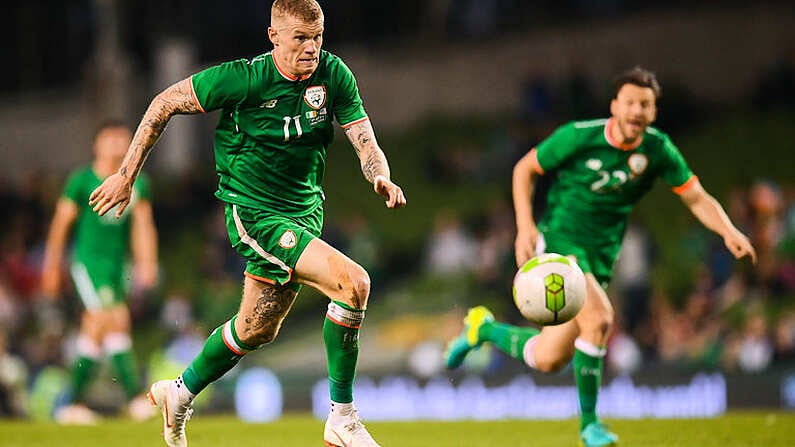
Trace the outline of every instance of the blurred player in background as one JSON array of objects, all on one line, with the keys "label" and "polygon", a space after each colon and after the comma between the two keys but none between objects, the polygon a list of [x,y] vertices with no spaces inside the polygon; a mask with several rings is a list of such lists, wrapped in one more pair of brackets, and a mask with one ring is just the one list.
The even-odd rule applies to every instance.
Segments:
[{"label": "blurred player in background", "polygon": [[92,164],[74,171],[69,176],[60,199],[57,203],[47,238],[42,273],[42,292],[45,299],[53,303],[61,294],[62,263],[71,228],[74,223],[74,249],[70,267],[71,277],[84,307],[79,334],[76,341],[76,356],[71,372],[71,384],[62,406],[56,409],[55,419],[63,423],[90,423],[97,417],[85,404],[85,391],[98,370],[103,356],[108,356],[114,369],[114,377],[123,387],[129,402],[129,414],[135,419],[143,419],[153,414],[142,391],[143,387],[132,350],[131,319],[126,302],[129,285],[128,258],[132,253],[134,286],[144,289],[154,288],[158,278],[157,235],[152,213],[147,179],[142,176],[135,182],[129,208],[117,218],[97,216],[88,204],[90,194],[106,178],[119,169],[126,150],[132,139],[132,131],[121,122],[109,121],[99,127],[93,142],[94,159]]},{"label": "blurred player in background", "polygon": [[331,407],[324,431],[325,445],[351,447],[378,446],[357,416],[353,401],[353,388],[359,348],[358,337],[370,291],[370,278],[363,268],[319,238],[323,220],[323,179],[326,149],[332,140],[334,118],[339,122],[359,158],[363,175],[390,208],[403,207],[407,202],[401,188],[390,180],[390,169],[363,106],[353,74],[339,57],[322,50],[324,14],[315,0],[277,0],[273,3],[268,34],[274,50],[249,60],[237,60],[206,69],[165,89],[152,101],[141,122],[119,171],[110,177],[91,195],[91,205],[102,216],[118,205],[117,215],[127,207],[135,178],[170,118],[177,114],[196,114],[222,109],[215,136],[216,169],[220,178],[216,196],[226,204],[226,220],[231,244],[247,259],[241,304],[238,313],[211,333],[202,351],[177,379],[155,382],[150,389],[150,398],[163,412],[165,441],[171,447],[187,445],[184,425],[192,412],[191,403],[197,394],[236,365],[240,358],[275,338],[302,285],[313,287],[330,298],[323,329],[328,365]]},{"label": "blurred player in background", "polygon": [[[611,118],[590,121],[572,122],[561,127],[517,162],[513,174],[513,193],[517,231],[515,246],[516,263],[519,267],[535,255],[546,251],[567,255],[576,259],[586,276],[587,296],[584,306],[575,318],[558,326],[546,326],[540,331],[530,327],[518,327],[496,322],[490,311],[481,305],[469,310],[463,332],[447,346],[446,361],[449,368],[459,367],[470,350],[488,342],[534,369],[545,372],[558,371],[572,360],[581,409],[580,441],[587,447],[616,445],[618,437],[607,430],[597,417],[596,406],[607,342],[613,323],[614,312],[605,290],[612,276],[614,264],[620,249],[629,213],[659,176],[666,182],[702,224],[722,237],[726,246],[737,259],[748,255],[755,263],[756,254],[748,239],[733,225],[721,206],[701,185],[667,135],[650,126],[656,118],[656,102],[662,92],[653,72],[637,67],[617,75],[614,84],[614,95],[610,105]],[[552,171],[557,177],[547,196],[547,208],[537,226],[530,205],[537,177]]]}]

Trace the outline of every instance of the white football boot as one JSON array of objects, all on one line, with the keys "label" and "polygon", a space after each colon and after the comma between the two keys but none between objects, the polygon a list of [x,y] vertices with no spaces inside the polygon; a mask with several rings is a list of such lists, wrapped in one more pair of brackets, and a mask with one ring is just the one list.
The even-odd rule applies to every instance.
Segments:
[{"label": "white football boot", "polygon": [[343,408],[338,411],[331,411],[325,424],[324,435],[324,440],[327,447],[381,447],[371,436],[359,418],[356,409],[352,404],[334,404]]},{"label": "white football boot", "polygon": [[193,412],[192,403],[192,398],[180,398],[180,394],[175,380],[161,380],[152,384],[148,393],[148,396],[153,405],[157,406],[161,411],[164,420],[163,427],[163,436],[168,447],[187,447],[187,440],[185,430],[186,423],[190,418]]}]

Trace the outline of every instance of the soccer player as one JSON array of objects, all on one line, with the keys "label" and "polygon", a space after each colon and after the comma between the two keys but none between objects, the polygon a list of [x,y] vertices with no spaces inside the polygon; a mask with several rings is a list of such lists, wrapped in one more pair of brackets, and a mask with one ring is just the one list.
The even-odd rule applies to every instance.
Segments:
[{"label": "soccer player", "polygon": [[170,118],[176,114],[197,114],[222,108],[215,135],[216,169],[220,179],[216,196],[225,203],[227,230],[233,247],[247,259],[242,298],[238,312],[210,334],[202,351],[177,379],[154,382],[150,389],[150,397],[163,413],[165,442],[172,447],[186,447],[185,423],[192,412],[191,403],[197,394],[236,365],[242,356],[274,340],[302,285],[311,286],[331,298],[322,331],[327,354],[331,405],[323,436],[328,446],[364,447],[378,445],[359,420],[353,401],[353,386],[359,349],[359,333],[370,293],[370,277],[362,267],[319,238],[323,220],[323,178],[326,150],[332,139],[334,118],[338,121],[359,158],[364,177],[390,208],[401,208],[407,203],[402,189],[390,180],[390,169],[361,101],[353,74],[340,58],[322,49],[325,16],[316,0],[276,0],[272,5],[268,35],[274,50],[249,60],[237,60],[210,67],[165,89],[154,98],[142,119],[121,168],[92,193],[90,203],[101,216],[118,204],[117,215],[126,208],[134,179]]},{"label": "soccer player", "polygon": [[129,413],[135,419],[144,419],[154,414],[143,393],[143,386],[131,348],[130,316],[126,301],[129,285],[128,258],[131,253],[133,260],[133,277],[137,287],[148,289],[155,287],[158,275],[157,238],[149,195],[148,180],[142,175],[133,186],[129,210],[116,218],[97,216],[88,204],[89,195],[106,178],[118,170],[132,137],[132,131],[120,121],[108,121],[99,127],[93,142],[94,159],[92,164],[76,170],[69,175],[62,195],[57,203],[46,243],[42,274],[42,294],[51,302],[59,297],[61,289],[61,266],[70,231],[74,223],[74,250],[70,270],[75,287],[84,307],[79,333],[76,343],[76,358],[72,367],[70,388],[60,408],[56,409],[55,419],[64,423],[90,423],[97,417],[85,404],[85,390],[94,376],[104,355],[108,356],[129,401]]},{"label": "soccer player", "polygon": [[[605,291],[612,275],[614,263],[619,252],[629,213],[642,196],[651,188],[656,178],[661,177],[702,224],[722,237],[726,246],[737,259],[747,256],[756,261],[755,251],[749,241],[732,223],[721,206],[702,186],[668,136],[651,126],[657,116],[656,102],[662,92],[653,72],[637,67],[617,75],[614,84],[614,95],[610,105],[611,118],[567,123],[533,149],[515,164],[512,186],[517,230],[515,245],[516,263],[520,266],[537,254],[546,251],[568,255],[576,260],[586,275],[587,295],[583,308],[573,320],[558,326],[546,326],[539,331],[530,327],[517,327],[497,322],[487,308],[480,306],[470,309],[464,320],[464,331],[447,346],[446,363],[449,368],[460,366],[469,351],[487,341],[512,357],[523,361],[532,368],[545,372],[558,371],[572,360],[581,409],[581,441],[586,447],[613,446],[619,438],[600,423],[595,411],[607,341],[613,322],[614,311]],[[557,179],[547,194],[547,209],[537,226],[532,212],[531,202],[537,177],[552,171]]]}]

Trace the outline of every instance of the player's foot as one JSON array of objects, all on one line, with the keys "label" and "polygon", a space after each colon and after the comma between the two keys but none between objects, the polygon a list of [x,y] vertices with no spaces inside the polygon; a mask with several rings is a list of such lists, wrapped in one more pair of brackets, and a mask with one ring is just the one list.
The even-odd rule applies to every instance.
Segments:
[{"label": "player's foot", "polygon": [[153,405],[160,409],[164,420],[163,427],[163,435],[167,445],[170,447],[187,447],[187,441],[185,431],[185,427],[186,423],[190,418],[193,412],[192,403],[190,399],[186,401],[180,398],[176,383],[172,380],[161,380],[152,384],[148,393],[148,397]]},{"label": "player's foot", "polygon": [[54,419],[58,424],[67,425],[93,425],[98,423],[100,419],[99,415],[85,405],[81,404],[68,404],[58,409],[54,414]]},{"label": "player's foot", "polygon": [[608,431],[605,425],[598,421],[594,421],[586,426],[580,433],[580,446],[585,447],[603,447],[616,446],[618,442],[618,436],[612,432]]},{"label": "player's foot", "polygon": [[127,416],[134,421],[141,422],[153,418],[157,413],[157,409],[150,400],[147,395],[139,395],[132,399],[127,406]]},{"label": "player's foot", "polygon": [[381,447],[371,436],[359,418],[355,408],[351,408],[350,412],[344,415],[342,414],[330,413],[325,424],[324,433],[324,439],[326,447]]},{"label": "player's foot", "polygon": [[452,369],[456,368],[461,365],[469,352],[473,349],[479,347],[482,342],[479,337],[478,333],[481,326],[487,322],[492,322],[495,320],[493,315],[485,306],[478,306],[470,309],[464,319],[464,327],[460,335],[448,344],[445,354],[445,360],[447,368]]}]

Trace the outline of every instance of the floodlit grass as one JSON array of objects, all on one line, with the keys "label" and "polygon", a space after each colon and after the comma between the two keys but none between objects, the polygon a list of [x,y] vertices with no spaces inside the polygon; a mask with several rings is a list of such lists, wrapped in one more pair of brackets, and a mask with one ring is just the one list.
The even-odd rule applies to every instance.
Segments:
[{"label": "floodlit grass", "polygon": [[[703,447],[792,446],[795,439],[795,413],[758,411],[754,412],[734,413],[714,419],[680,420],[608,420],[610,427],[621,436],[621,446],[668,447]],[[374,422],[366,425],[383,446],[418,447],[455,447],[512,446],[517,447],[576,446],[577,423],[573,420],[559,421],[511,421],[486,422]],[[49,423],[36,423],[20,421],[0,421],[0,447],[57,446],[103,447],[154,446],[165,445],[160,437],[160,421],[156,420],[144,423],[135,423],[117,419],[109,419],[94,427],[64,427]],[[203,416],[198,413],[188,426],[189,443],[190,447],[253,446],[300,447],[309,446],[322,446],[322,422],[307,415],[289,415],[276,422],[263,424],[248,424],[230,416]]]}]

